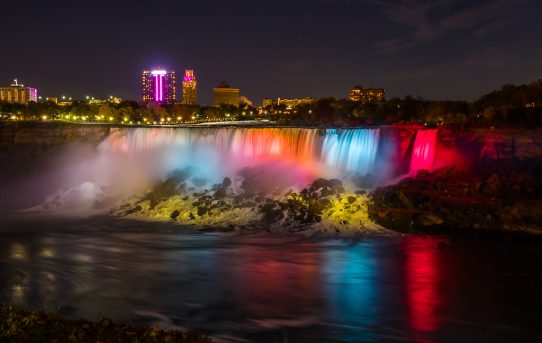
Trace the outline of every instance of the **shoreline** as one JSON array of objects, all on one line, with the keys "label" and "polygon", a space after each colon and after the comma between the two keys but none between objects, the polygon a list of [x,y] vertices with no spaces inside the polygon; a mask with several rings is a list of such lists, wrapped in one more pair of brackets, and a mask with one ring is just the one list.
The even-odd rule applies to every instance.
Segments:
[{"label": "shoreline", "polygon": [[17,306],[10,304],[0,304],[0,341],[7,340],[11,342],[48,341],[75,342],[106,342],[129,341],[137,340],[141,342],[169,342],[192,343],[210,343],[214,342],[207,335],[194,331],[166,330],[144,324],[133,325],[120,322],[115,322],[105,317],[100,320],[76,319],[69,319],[57,313],[48,310]]}]

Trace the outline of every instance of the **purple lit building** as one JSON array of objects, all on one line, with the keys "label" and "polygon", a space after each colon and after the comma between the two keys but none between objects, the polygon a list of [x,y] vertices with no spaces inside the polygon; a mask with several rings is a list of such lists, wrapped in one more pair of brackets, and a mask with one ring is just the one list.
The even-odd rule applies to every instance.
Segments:
[{"label": "purple lit building", "polygon": [[19,103],[25,104],[31,102],[38,102],[37,88],[26,87],[18,82],[16,78],[11,86],[7,87],[0,87],[0,101]]},{"label": "purple lit building", "polygon": [[149,70],[144,70],[142,74],[142,97],[144,102],[169,103],[175,102],[176,98],[176,79],[174,71],[167,71],[160,68]]}]

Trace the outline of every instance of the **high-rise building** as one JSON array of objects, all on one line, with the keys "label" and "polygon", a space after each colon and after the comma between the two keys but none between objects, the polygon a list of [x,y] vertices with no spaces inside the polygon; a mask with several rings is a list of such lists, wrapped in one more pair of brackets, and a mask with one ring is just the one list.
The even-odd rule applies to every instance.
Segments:
[{"label": "high-rise building", "polygon": [[176,101],[176,79],[174,71],[168,71],[158,68],[150,71],[144,70],[142,74],[142,98],[144,102],[169,103]]},{"label": "high-rise building", "polygon": [[185,70],[185,74],[183,80],[183,86],[182,90],[183,96],[182,103],[188,105],[197,105],[197,84],[195,76],[193,70]]},{"label": "high-rise building", "polygon": [[237,88],[231,88],[224,80],[215,88],[213,88],[213,106],[217,106],[221,104],[226,104],[235,106],[239,106],[240,100],[240,90]]},{"label": "high-rise building", "polygon": [[20,103],[24,104],[32,101],[37,102],[38,98],[38,93],[36,88],[26,87],[22,84],[19,84],[16,78],[13,83],[8,87],[0,87],[0,101]]},{"label": "high-rise building", "polygon": [[348,99],[351,101],[366,103],[375,101],[379,102],[384,100],[385,93],[385,89],[381,88],[364,88],[358,85],[352,88],[349,92]]}]

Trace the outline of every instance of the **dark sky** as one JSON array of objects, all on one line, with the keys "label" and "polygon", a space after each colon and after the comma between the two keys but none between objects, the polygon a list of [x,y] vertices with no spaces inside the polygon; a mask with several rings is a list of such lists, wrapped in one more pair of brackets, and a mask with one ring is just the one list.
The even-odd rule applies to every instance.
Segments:
[{"label": "dark sky", "polygon": [[473,99],[506,83],[526,83],[542,77],[542,0],[415,0],[209,1],[203,0],[181,1],[112,1],[7,1],[2,3],[0,18],[2,35],[0,53],[0,84],[7,84],[16,77],[27,85],[37,87],[44,96],[68,95],[74,97],[115,95],[128,99],[139,99],[141,70],[157,65],[176,70],[180,75],[185,68],[194,68],[198,80],[198,93],[201,103],[210,103],[212,88],[224,79],[258,105],[263,97],[346,96],[348,89],[355,84],[387,88],[388,97],[410,94],[430,99]]}]

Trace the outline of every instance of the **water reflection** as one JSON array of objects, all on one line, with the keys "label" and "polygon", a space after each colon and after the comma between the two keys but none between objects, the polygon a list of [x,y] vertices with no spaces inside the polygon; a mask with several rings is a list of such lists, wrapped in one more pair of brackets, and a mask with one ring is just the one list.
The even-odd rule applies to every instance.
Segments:
[{"label": "water reflection", "polygon": [[432,239],[412,236],[404,239],[403,250],[405,254],[405,284],[410,326],[415,330],[424,332],[435,331],[438,327],[438,322],[437,311],[440,304],[440,295],[438,291],[439,273],[437,261],[437,250]]},{"label": "water reflection", "polygon": [[325,258],[323,269],[325,277],[329,320],[332,324],[332,336],[353,341],[370,341],[374,339],[374,331],[368,329],[378,321],[378,288],[376,276],[378,271],[373,249],[374,248],[366,244],[360,244],[344,246],[343,244],[329,244],[324,252]]},{"label": "water reflection", "polygon": [[540,324],[537,309],[541,308],[542,273],[538,261],[542,260],[542,251],[533,243],[528,250],[522,245],[472,244],[415,236],[384,239],[372,239],[357,243],[339,240],[317,241],[298,237],[263,234],[193,234],[149,224],[122,222],[118,227],[107,222],[94,225],[99,229],[88,230],[72,223],[60,230],[52,223],[49,229],[32,230],[22,233],[0,232],[0,301],[60,310],[66,316],[100,319],[103,315],[121,321],[157,323],[170,328],[182,326],[204,330],[227,342],[233,337],[262,342],[291,341],[361,342],[366,341],[451,341],[458,337],[497,342],[539,337]]}]

